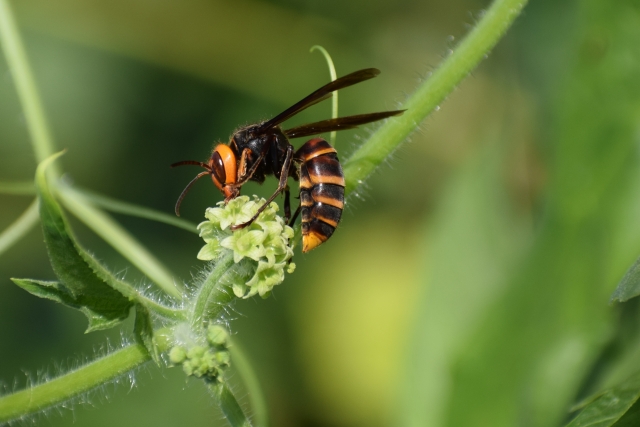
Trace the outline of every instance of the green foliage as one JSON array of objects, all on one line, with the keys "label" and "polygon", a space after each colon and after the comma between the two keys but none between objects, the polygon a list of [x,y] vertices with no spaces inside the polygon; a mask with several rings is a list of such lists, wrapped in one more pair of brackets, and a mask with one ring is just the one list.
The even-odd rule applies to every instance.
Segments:
[{"label": "green foliage", "polygon": [[[638,165],[636,112],[640,110],[639,60],[640,16],[631,1],[625,4],[590,1],[568,6],[578,17],[570,28],[572,37],[563,41],[571,55],[564,70],[549,69],[541,70],[554,89],[543,96],[553,116],[546,131],[545,162],[548,166],[544,206],[532,244],[521,246],[528,234],[527,224],[517,224],[505,209],[508,192],[495,181],[486,181],[509,166],[499,163],[494,152],[489,159],[478,154],[475,173],[465,168],[458,174],[459,186],[453,186],[447,193],[458,205],[447,199],[440,204],[442,211],[434,220],[428,240],[431,255],[429,273],[423,280],[430,291],[424,295],[418,311],[421,315],[413,337],[411,360],[428,366],[407,380],[401,415],[405,425],[510,426],[524,422],[533,426],[559,425],[566,417],[566,412],[578,393],[597,391],[603,376],[619,360],[602,355],[615,325],[606,299],[619,272],[618,257],[637,256],[638,234],[627,236],[635,242],[623,245],[619,237],[630,223],[620,221],[620,214],[637,195],[637,185],[628,183]],[[548,13],[536,21],[542,25],[552,21],[559,8],[541,5],[531,13]],[[602,400],[584,416],[590,420],[609,417]],[[542,64],[557,42],[556,32],[549,32],[549,41],[536,61]],[[627,402],[612,410],[620,417],[637,397],[629,396]],[[536,27],[523,34],[522,38],[550,30]]]},{"label": "green foliage", "polygon": [[634,408],[636,403],[640,397],[640,377],[634,376],[620,385],[604,392],[590,399],[590,402],[586,404],[578,416],[569,423],[566,427],[606,427],[615,426],[619,427],[636,425],[638,408]]},{"label": "green foliage", "polygon": [[[18,414],[25,414],[78,395],[119,374],[122,365],[134,367],[150,358],[161,365],[160,353],[166,351],[169,343],[173,343],[168,355],[173,364],[181,364],[186,375],[201,378],[211,384],[212,390],[222,408],[230,414],[232,425],[250,425],[223,380],[223,375],[230,364],[229,335],[222,327],[212,324],[221,308],[232,300],[228,287],[245,286],[265,297],[272,287],[283,281],[285,264],[293,254],[290,242],[293,232],[276,213],[277,205],[269,206],[245,232],[232,234],[228,227],[252,218],[264,201],[241,197],[225,206],[208,210],[209,221],[200,225],[208,244],[221,248],[210,274],[194,285],[198,290],[192,303],[186,303],[192,310],[188,315],[150,300],[129,284],[117,278],[89,254],[76,242],[60,207],[51,193],[47,168],[60,154],[56,154],[42,162],[37,169],[36,184],[39,200],[41,221],[52,266],[61,282],[50,282],[28,279],[13,279],[16,284],[36,296],[54,301],[82,311],[89,319],[89,331],[109,328],[126,318],[131,307],[135,306],[134,336],[139,348],[145,349],[145,353],[133,352],[133,359],[124,353],[114,353],[111,360],[111,369],[92,371],[95,364],[83,367],[87,381],[78,386],[71,385],[77,380],[68,374],[56,380],[63,387],[72,387],[65,393],[42,393],[43,400],[19,404]],[[165,318],[164,338],[160,344],[157,340],[152,314]],[[11,411],[1,411],[7,401],[20,402],[20,394],[15,394],[0,400],[0,420],[12,419]],[[258,240],[249,245],[241,244],[232,238],[258,232]],[[192,318],[192,323],[184,322],[186,317]],[[256,247],[258,256],[252,256]]]},{"label": "green foliage", "polygon": [[134,336],[137,343],[146,348],[155,364],[161,365],[161,361],[158,347],[155,341],[153,325],[151,314],[145,306],[141,304],[136,304],[135,310]]},{"label": "green foliage", "polygon": [[[507,154],[516,137],[509,125],[479,136],[484,145],[472,151],[444,189],[423,238],[425,254],[418,263],[427,265],[419,281],[426,290],[418,299],[405,375],[397,425],[458,426],[558,425],[567,420],[567,410],[575,400],[592,394],[568,426],[636,426],[640,412],[637,360],[640,353],[638,335],[620,333],[638,319],[615,321],[615,309],[605,304],[615,282],[638,252],[640,241],[633,207],[639,193],[637,140],[640,91],[639,10],[634,2],[589,1],[564,5],[574,19],[561,26],[518,29],[523,39],[549,38],[534,63],[549,64],[543,60],[560,50],[565,57],[559,66],[538,70],[546,85],[536,96],[547,117],[541,119],[545,142],[539,149],[544,171],[526,221],[514,210],[513,189],[505,183],[514,159]],[[29,407],[21,391],[0,400],[0,420],[6,420],[62,402],[151,359],[159,363],[163,352],[188,375],[203,379],[232,426],[249,425],[249,418],[237,402],[225,377],[235,359],[227,330],[217,323],[231,302],[257,295],[267,297],[292,269],[294,232],[277,216],[275,203],[251,226],[232,233],[230,226],[249,220],[264,200],[244,197],[206,211],[206,221],[197,227],[205,242],[197,257],[209,263],[186,291],[175,286],[169,272],[156,259],[148,262],[119,237],[108,241],[156,282],[164,283],[161,304],[115,276],[78,244],[56,200],[106,238],[116,229],[101,208],[161,221],[192,230],[192,224],[177,222],[147,209],[78,191],[54,177],[47,181],[44,162],[38,170],[37,190],[45,239],[58,282],[14,278],[17,285],[33,294],[82,310],[89,319],[89,330],[107,328],[123,320],[135,306],[134,345],[104,358],[100,375],[89,365],[80,369],[86,379],[70,374],[33,389],[37,404]],[[388,120],[344,164],[349,194],[354,192],[493,47],[525,4],[521,1],[496,1],[469,35],[405,104],[406,115]],[[640,294],[640,268],[637,260],[619,284],[611,299],[622,303]],[[539,3],[531,10],[545,25],[558,18],[559,8]],[[33,215],[27,215],[15,236],[34,223]],[[423,184],[415,178],[404,183],[412,191]],[[27,193],[27,186],[5,187],[8,192]],[[51,384],[59,386],[45,398],[38,397]],[[384,242],[385,227],[370,228]],[[517,114],[509,105],[506,121],[515,121]],[[326,261],[322,266],[326,281],[330,277]],[[46,153],[48,144],[41,144],[38,153]],[[638,309],[627,304],[621,311]]]},{"label": "green foliage", "polygon": [[79,245],[75,241],[59,206],[51,194],[46,177],[46,168],[58,155],[44,161],[38,168],[36,175],[36,183],[40,204],[40,219],[52,266],[61,283],[48,283],[36,281],[14,280],[19,285],[38,296],[45,297],[81,310],[88,317],[89,323],[88,332],[112,327],[127,317],[133,302],[115,288],[122,287],[122,283],[113,276]]},{"label": "green foliage", "polygon": [[611,297],[611,301],[615,301],[624,302],[639,295],[640,295],[640,257],[629,269],[620,282]]}]

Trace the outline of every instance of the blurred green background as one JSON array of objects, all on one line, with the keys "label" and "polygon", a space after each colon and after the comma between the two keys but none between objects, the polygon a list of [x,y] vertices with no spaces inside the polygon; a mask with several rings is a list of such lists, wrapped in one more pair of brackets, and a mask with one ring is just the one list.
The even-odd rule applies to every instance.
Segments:
[{"label": "blurred green background", "polygon": [[[296,254],[297,270],[267,300],[242,300],[231,314],[234,337],[247,352],[265,393],[273,426],[538,426],[563,424],[574,401],[636,368],[616,368],[618,354],[601,356],[617,336],[617,311],[607,301],[616,284],[640,252],[640,4],[636,1],[544,1],[531,3],[496,49],[349,201],[340,228],[328,243],[307,255]],[[69,150],[61,161],[68,181],[110,196],[169,213],[195,169],[168,169],[173,161],[207,158],[215,141],[226,141],[235,127],[271,117],[330,79],[322,56],[308,49],[319,43],[331,53],[339,75],[370,66],[384,71],[379,78],[340,92],[340,114],[347,115],[396,108],[464,36],[490,3],[478,0],[332,0],[148,1],[14,0],[13,4],[57,146]],[[84,334],[85,318],[79,313],[33,297],[14,286],[9,277],[54,278],[38,228],[0,258],[0,377],[7,391],[73,367],[109,340],[117,348],[120,332]],[[96,391],[73,409],[57,408],[37,424],[88,426],[137,425],[226,425],[199,381],[186,381],[179,369],[158,369],[149,365],[130,378]],[[36,168],[21,108],[4,58],[0,56],[0,181],[28,181]],[[203,265],[194,257],[203,242],[193,233],[144,220],[115,216],[184,282]],[[78,221],[72,223],[81,242],[112,268],[142,286],[149,281]],[[205,208],[221,199],[212,184],[201,181],[182,204],[182,216],[199,223]],[[0,195],[0,229],[9,225],[28,205],[32,198]],[[337,148],[343,159],[366,139],[373,127],[338,133]],[[288,121],[291,125],[330,117],[328,101]],[[242,192],[266,196],[276,187],[273,179],[263,186],[246,185]],[[246,405],[249,399],[235,375],[235,389]],[[637,343],[633,335],[620,348]]]}]

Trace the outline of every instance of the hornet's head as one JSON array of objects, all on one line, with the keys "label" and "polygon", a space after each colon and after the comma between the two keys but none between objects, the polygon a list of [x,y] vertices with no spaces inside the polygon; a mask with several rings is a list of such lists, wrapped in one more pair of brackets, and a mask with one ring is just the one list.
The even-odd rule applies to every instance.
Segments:
[{"label": "hornet's head", "polygon": [[202,167],[206,170],[200,173],[185,187],[178,200],[175,207],[176,216],[180,216],[179,209],[182,201],[194,183],[203,176],[210,175],[215,186],[221,191],[225,198],[226,203],[240,195],[240,187],[236,186],[237,180],[237,159],[235,153],[228,145],[222,144],[218,144],[214,149],[208,162],[206,163],[191,160],[178,162],[171,165],[173,167],[184,165],[194,165]]}]

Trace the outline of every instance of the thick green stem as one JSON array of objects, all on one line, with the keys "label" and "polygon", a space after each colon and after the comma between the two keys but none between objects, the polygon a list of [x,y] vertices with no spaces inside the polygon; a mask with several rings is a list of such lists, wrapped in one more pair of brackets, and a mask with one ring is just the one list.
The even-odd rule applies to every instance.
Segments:
[{"label": "thick green stem", "polygon": [[35,226],[38,222],[39,217],[38,210],[38,201],[36,198],[23,213],[20,217],[19,217],[0,234],[0,255],[8,249]]},{"label": "thick green stem", "polygon": [[208,387],[214,396],[220,408],[232,427],[251,427],[251,423],[247,418],[234,396],[225,383],[216,383],[214,384],[208,384]]},{"label": "thick green stem", "polygon": [[22,105],[36,158],[39,163],[52,155],[55,151],[51,136],[42,105],[20,36],[8,0],[0,0],[0,44],[4,52],[11,74],[16,85],[17,92]]},{"label": "thick green stem", "polygon": [[491,50],[514,21],[528,0],[496,0],[486,12],[483,17],[453,52],[402,106],[406,111],[402,116],[388,119],[344,164],[344,168],[347,194],[353,192],[406,138],[422,121],[428,114],[436,108]]},{"label": "thick green stem", "polygon": [[225,305],[232,301],[235,297],[231,286],[221,283],[222,278],[235,264],[233,258],[233,253],[230,252],[217,261],[215,266],[208,275],[198,292],[192,314],[192,318],[191,322],[194,327],[199,327],[204,319],[210,319],[214,318],[223,310]]},{"label": "thick green stem", "polygon": [[15,393],[0,397],[0,423],[20,418],[33,413],[40,411],[78,396],[92,389],[114,380],[151,359],[144,345],[134,344],[92,362],[74,371],[42,384],[30,387]]}]

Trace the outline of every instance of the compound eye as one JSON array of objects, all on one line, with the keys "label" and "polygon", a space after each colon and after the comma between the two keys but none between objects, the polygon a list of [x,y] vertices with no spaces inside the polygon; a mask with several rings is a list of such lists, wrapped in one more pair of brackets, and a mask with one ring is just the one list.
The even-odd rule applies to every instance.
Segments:
[{"label": "compound eye", "polygon": [[214,151],[211,158],[212,162],[211,161],[212,171],[215,179],[222,185],[226,184],[226,175],[225,166],[221,156],[218,151]]},{"label": "compound eye", "polygon": [[234,152],[228,145],[220,144],[214,149],[209,162],[214,183],[223,193],[227,194],[228,189],[224,190],[228,186],[237,182],[237,160]]}]

